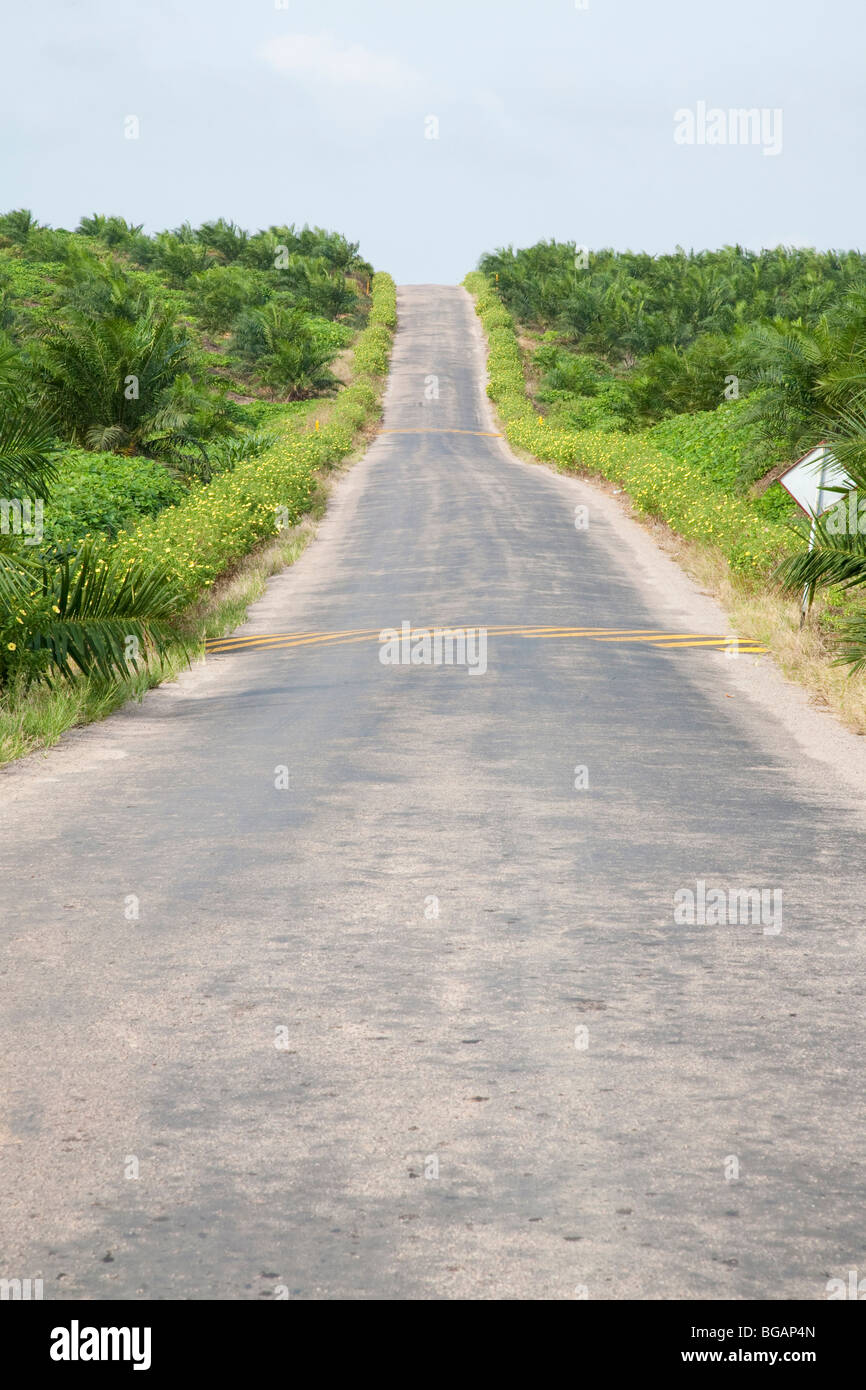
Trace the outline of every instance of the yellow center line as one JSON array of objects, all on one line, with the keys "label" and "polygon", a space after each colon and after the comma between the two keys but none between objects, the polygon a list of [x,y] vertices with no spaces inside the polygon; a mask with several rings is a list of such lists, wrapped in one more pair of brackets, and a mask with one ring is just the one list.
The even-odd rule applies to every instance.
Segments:
[{"label": "yellow center line", "polygon": [[[346,634],[332,634],[327,637],[323,637],[298,641],[288,640],[277,636],[266,645],[258,645],[252,650],[270,650],[276,647],[282,648],[312,645],[328,642],[332,645],[343,645],[355,642],[380,641],[379,632],[387,630],[395,632],[398,641],[402,635],[397,629],[377,629],[365,632],[360,635]],[[412,640],[429,633],[432,629],[419,629],[406,634],[407,639]],[[446,633],[467,629],[457,629],[440,628],[439,631]],[[235,650],[249,650],[249,647],[240,647]],[[229,648],[219,648],[220,651],[233,649]]]},{"label": "yellow center line", "polygon": [[[207,639],[206,650],[240,649],[244,647],[255,647],[283,640],[288,644],[301,645],[355,636],[365,636],[378,639],[381,632],[390,631],[402,636],[401,629],[386,628],[345,630],[332,633],[284,633],[262,634],[236,638],[230,637]],[[431,631],[453,632],[472,630],[472,625],[461,624],[445,625],[431,624],[410,629],[408,637],[413,638]],[[486,632],[498,635],[510,635],[515,633],[524,635],[555,633],[563,630],[543,628],[531,628],[485,627]],[[608,630],[602,629],[566,629],[570,633],[579,634]]]},{"label": "yellow center line", "polygon": [[[323,639],[365,634],[376,635],[383,631],[401,631],[394,628],[365,629],[344,630],[332,633],[313,632],[305,633],[269,633],[235,637],[230,635],[224,637],[206,639],[206,649],[212,650],[226,646],[254,645],[279,639],[285,639],[299,642],[303,639]],[[436,629],[446,631],[467,630],[467,624],[429,624],[411,629],[409,635],[412,636]],[[542,631],[554,630],[545,628],[533,629],[525,628],[489,627],[484,630],[501,634],[513,631]],[[604,629],[586,629],[586,631],[607,631]],[[584,631],[584,629],[573,629],[573,631]]]},{"label": "yellow center line", "polygon": [[[323,643],[326,639],[316,639],[298,642],[276,639],[270,644],[257,646],[251,650],[258,651],[268,651],[278,649],[294,648],[302,646],[314,645]],[[359,636],[347,636],[330,638],[326,640],[329,645],[343,645],[361,642],[369,642],[375,639],[370,633]],[[239,648],[236,650],[249,650],[249,648]]]},{"label": "yellow center line", "polygon": [[653,640],[671,635],[665,632],[649,632],[645,630],[624,630],[620,632],[607,629],[553,629],[551,630],[541,630],[537,633],[529,632],[522,635],[546,637],[569,636],[586,636],[594,640],[616,641],[623,640]]},{"label": "yellow center line", "polygon": [[703,640],[714,643],[726,643],[735,639],[722,636],[709,636],[705,634],[680,634],[659,632],[647,634],[618,634],[614,636],[595,636],[593,640],[604,642],[624,640],[635,641],[657,641],[665,639],[680,641]]},{"label": "yellow center line", "polygon": [[[253,642],[246,638],[241,638],[235,642],[230,638],[224,637],[209,641],[204,644],[204,652],[219,652],[226,651],[237,652],[254,651],[262,646],[275,641],[279,638],[289,638],[292,634],[279,632],[275,632],[269,637],[259,637]],[[306,634],[302,637],[296,641],[307,641]]]},{"label": "yellow center line", "polygon": [[[551,634],[590,635],[595,634],[613,636],[633,634],[643,636],[672,636],[667,631],[652,629],[612,629],[592,627],[567,627],[560,625],[484,625],[461,623],[440,624],[429,623],[413,626],[408,633],[410,637],[437,630],[445,632],[467,631],[483,626],[485,631],[499,635],[538,635]],[[267,633],[235,636],[231,635],[206,640],[206,646],[210,648],[226,644],[235,645],[249,645],[277,639],[284,639],[293,641],[318,640],[357,635],[377,635],[384,631],[393,631],[402,636],[402,630],[392,626],[367,629],[347,629],[329,633],[320,631]]]},{"label": "yellow center line", "polygon": [[740,652],[759,651],[759,653],[768,649],[759,644],[737,639],[707,639],[703,638],[698,640],[677,639],[665,641],[659,641],[657,645],[672,648],[679,646],[688,646],[692,647],[713,645],[720,648],[732,646],[736,641],[736,650]]},{"label": "yellow center line", "polygon": [[[714,635],[691,633],[674,633],[658,630],[512,626],[484,627],[489,635],[500,636],[516,635],[526,638],[582,637],[599,642],[639,642],[650,643],[662,648],[699,647],[730,648],[734,643],[739,653],[766,652],[766,647],[752,639],[739,639],[730,635]],[[366,641],[382,641],[382,632],[392,632],[399,641],[404,637],[413,641],[435,632],[454,634],[473,630],[473,624],[431,625],[412,627],[406,634],[399,628],[350,629],[329,633],[278,633],[210,639],[205,644],[206,652],[217,654],[248,650],[271,650],[313,645],[343,645]]]},{"label": "yellow center line", "polygon": [[255,646],[277,640],[284,640],[300,644],[315,641],[325,641],[335,638],[360,634],[370,635],[379,633],[380,629],[356,629],[332,633],[282,633],[264,634],[239,638],[227,637],[219,639],[209,639],[206,643],[207,649],[211,650],[226,645],[234,647]]},{"label": "yellow center line", "polygon": [[[447,635],[474,630],[471,625],[432,625],[412,629],[405,635],[397,628],[358,630],[314,635],[278,634],[264,635],[251,639],[239,639],[236,644],[231,638],[208,640],[205,650],[219,653],[236,650],[268,650],[276,646],[285,647],[324,644],[344,644],[348,641],[381,640],[381,632],[392,632],[398,640],[405,636],[410,641],[437,631]],[[629,640],[632,636],[631,629],[612,637],[598,638],[597,634],[611,631],[605,629],[489,628],[484,629],[489,635],[500,636],[516,635],[541,638],[566,636],[589,637],[598,640]],[[661,632],[647,636],[645,630],[638,630],[634,640],[670,638],[671,633]]]},{"label": "yellow center line", "polygon": [[217,650],[226,645],[239,649],[247,646],[253,647],[264,641],[270,641],[277,637],[297,637],[299,640],[321,635],[316,633],[302,634],[290,634],[264,634],[251,637],[240,637],[236,638],[230,637],[206,639],[205,646],[207,650]]}]

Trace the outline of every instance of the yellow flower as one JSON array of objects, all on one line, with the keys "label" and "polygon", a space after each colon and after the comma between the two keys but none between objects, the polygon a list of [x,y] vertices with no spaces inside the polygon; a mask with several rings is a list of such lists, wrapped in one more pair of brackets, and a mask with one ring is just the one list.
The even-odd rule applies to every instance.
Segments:
[{"label": "yellow flower", "polygon": [[16,644],[13,642],[11,642],[7,644],[9,650],[13,651],[16,650]]}]

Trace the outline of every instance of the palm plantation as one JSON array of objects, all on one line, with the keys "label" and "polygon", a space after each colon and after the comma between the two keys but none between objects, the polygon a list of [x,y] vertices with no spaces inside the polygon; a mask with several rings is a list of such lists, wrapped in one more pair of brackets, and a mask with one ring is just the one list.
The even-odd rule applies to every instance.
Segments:
[{"label": "palm plantation", "polygon": [[[150,236],[121,217],[92,214],[72,234],[42,227],[28,209],[0,215],[0,499],[5,499],[0,547],[0,688],[86,676],[105,681],[124,680],[152,655],[180,642],[178,622],[190,594],[173,579],[170,563],[116,553],[115,521],[94,525],[88,480],[118,459],[136,480],[137,503],[128,502],[128,527],[274,445],[289,403],[333,392],[338,384],[328,365],[365,319],[371,268],[343,235],[279,225],[251,234],[223,218]],[[38,504],[46,519],[46,536],[25,533],[18,520]],[[112,514],[124,508],[120,497],[112,499]]]},{"label": "palm plantation", "polygon": [[790,522],[797,540],[775,577],[794,593],[805,585],[840,595],[845,616],[835,624],[843,659],[858,668],[866,663],[866,615],[853,593],[866,583],[863,536],[835,532],[827,518],[815,526],[810,550],[811,519],[797,519],[774,479],[785,465],[826,439],[860,492],[866,489],[866,261],[861,254],[781,248],[756,254],[730,245],[717,252],[677,253],[656,257],[544,242],[523,250],[502,249],[481,257],[480,266],[534,345],[531,363],[539,406],[553,425],[621,434],[648,431],[648,440],[678,453],[685,448],[713,480],[745,497],[760,483],[760,506],[767,515]]}]

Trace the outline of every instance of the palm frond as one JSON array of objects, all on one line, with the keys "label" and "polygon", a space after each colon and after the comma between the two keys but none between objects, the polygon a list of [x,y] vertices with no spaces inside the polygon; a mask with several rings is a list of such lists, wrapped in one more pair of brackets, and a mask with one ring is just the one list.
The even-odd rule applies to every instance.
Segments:
[{"label": "palm frond", "polygon": [[75,557],[53,564],[0,554],[0,600],[11,611],[20,609],[26,612],[21,634],[22,647],[36,658],[34,673],[49,683],[58,675],[70,679],[79,673],[111,680],[128,676],[146,655],[163,653],[171,643],[184,644],[175,624],[183,601],[166,570],[120,562],[103,543],[88,543]]},{"label": "palm frond", "polygon": [[32,495],[45,495],[57,475],[57,468],[53,453],[55,442],[50,418],[28,405],[9,398],[0,400],[0,495],[6,497]]}]

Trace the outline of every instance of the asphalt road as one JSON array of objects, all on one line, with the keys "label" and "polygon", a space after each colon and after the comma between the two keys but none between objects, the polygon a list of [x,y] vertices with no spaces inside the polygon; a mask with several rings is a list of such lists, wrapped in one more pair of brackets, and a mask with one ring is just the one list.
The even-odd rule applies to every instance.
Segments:
[{"label": "asphalt road", "polygon": [[[863,816],[859,798],[782,734],[759,689],[768,659],[659,642],[665,633],[724,635],[656,571],[607,497],[509,455],[486,409],[478,323],[462,290],[404,288],[383,433],[340,485],[319,537],[296,565],[275,579],[238,636],[344,633],[352,638],[227,650],[145,700],[0,777],[3,953],[0,1276],[45,1279],[45,1298],[290,1298],[823,1299],[828,1279],[866,1270],[863,1131]],[[402,624],[598,630],[579,637],[489,633],[486,668],[381,664],[376,633]],[[701,882],[728,894],[747,887],[783,892],[782,924],[676,922],[674,895]],[[575,529],[574,506],[589,503],[589,527]]]}]

